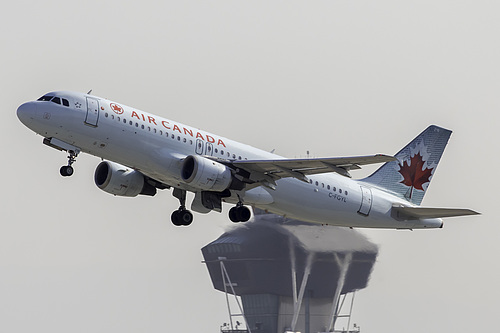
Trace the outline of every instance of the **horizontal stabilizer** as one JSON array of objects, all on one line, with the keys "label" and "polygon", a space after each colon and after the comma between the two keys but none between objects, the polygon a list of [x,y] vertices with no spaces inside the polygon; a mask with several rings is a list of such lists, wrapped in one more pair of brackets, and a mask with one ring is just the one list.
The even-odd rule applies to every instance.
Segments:
[{"label": "horizontal stabilizer", "polygon": [[433,218],[441,218],[462,216],[473,215],[479,215],[480,213],[469,209],[449,208],[440,208],[418,207],[410,207],[397,205],[392,207],[392,211],[391,213],[392,217],[398,220],[428,219]]}]

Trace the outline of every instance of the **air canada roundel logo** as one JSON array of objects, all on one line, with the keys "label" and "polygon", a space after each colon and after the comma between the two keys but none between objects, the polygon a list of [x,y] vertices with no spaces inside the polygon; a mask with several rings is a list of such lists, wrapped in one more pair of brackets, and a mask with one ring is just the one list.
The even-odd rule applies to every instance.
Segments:
[{"label": "air canada roundel logo", "polygon": [[118,114],[123,114],[124,110],[123,109],[120,105],[113,103],[111,103],[110,106],[113,111]]}]

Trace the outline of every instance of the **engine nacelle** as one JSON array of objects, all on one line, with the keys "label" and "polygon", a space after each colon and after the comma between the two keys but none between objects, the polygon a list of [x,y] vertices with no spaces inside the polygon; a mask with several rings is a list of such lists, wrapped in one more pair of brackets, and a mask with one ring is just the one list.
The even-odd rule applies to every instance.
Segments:
[{"label": "engine nacelle", "polygon": [[145,176],[139,172],[119,164],[107,161],[103,161],[96,168],[94,176],[95,184],[102,190],[113,195],[129,197],[134,197],[141,194],[142,195],[154,196],[156,193],[156,188],[145,181]]},{"label": "engine nacelle", "polygon": [[218,162],[196,155],[191,155],[185,159],[181,169],[181,174],[183,181],[198,189],[205,191],[211,191],[222,192],[230,187],[232,180],[232,174],[230,169],[226,166]]}]

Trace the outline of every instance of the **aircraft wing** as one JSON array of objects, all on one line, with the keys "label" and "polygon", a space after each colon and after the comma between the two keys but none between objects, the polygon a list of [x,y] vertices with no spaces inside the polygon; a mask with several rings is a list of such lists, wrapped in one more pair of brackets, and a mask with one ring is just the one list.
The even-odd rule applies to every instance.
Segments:
[{"label": "aircraft wing", "polygon": [[249,179],[258,182],[267,182],[273,184],[275,180],[288,177],[293,177],[303,181],[308,182],[307,175],[319,174],[321,173],[336,172],[345,176],[350,177],[349,170],[354,169],[360,169],[361,165],[389,162],[396,159],[391,156],[378,154],[376,155],[351,157],[329,158],[288,159],[231,161],[230,164],[239,169],[243,169],[249,173]]},{"label": "aircraft wing", "polygon": [[396,205],[392,207],[392,216],[399,220],[408,220],[426,218],[441,218],[462,216],[471,215],[479,215],[480,213],[469,209],[451,208],[440,208],[418,207],[409,207]]}]

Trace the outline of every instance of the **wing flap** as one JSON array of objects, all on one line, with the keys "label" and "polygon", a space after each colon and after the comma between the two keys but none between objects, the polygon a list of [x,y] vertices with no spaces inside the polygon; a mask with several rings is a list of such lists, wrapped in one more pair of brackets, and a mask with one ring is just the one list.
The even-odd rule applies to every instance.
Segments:
[{"label": "wing flap", "polygon": [[398,205],[394,205],[392,209],[391,215],[398,220],[428,219],[433,218],[439,218],[454,217],[472,215],[479,215],[480,213],[469,209],[455,208],[441,208],[419,207],[410,207]]}]

